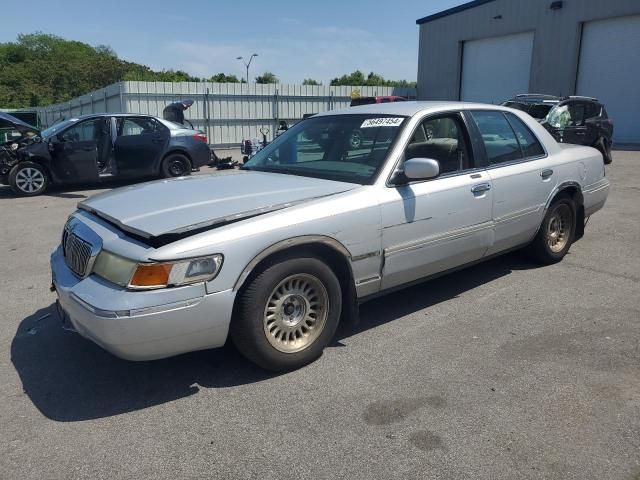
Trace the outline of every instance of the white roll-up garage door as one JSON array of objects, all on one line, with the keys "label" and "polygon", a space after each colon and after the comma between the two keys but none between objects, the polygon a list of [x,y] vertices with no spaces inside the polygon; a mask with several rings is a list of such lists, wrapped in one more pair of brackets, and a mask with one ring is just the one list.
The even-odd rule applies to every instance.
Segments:
[{"label": "white roll-up garage door", "polygon": [[517,94],[529,93],[529,85],[534,36],[533,32],[526,32],[517,34],[483,39],[464,42],[462,61],[461,99],[467,101],[475,101],[495,104],[509,99]]},{"label": "white roll-up garage door", "polygon": [[597,97],[605,106],[614,123],[614,141],[620,143],[640,143],[640,123],[637,119],[638,111],[640,107],[640,88],[637,83],[640,78],[640,16],[625,17],[585,23],[583,30],[576,91],[578,95]]}]

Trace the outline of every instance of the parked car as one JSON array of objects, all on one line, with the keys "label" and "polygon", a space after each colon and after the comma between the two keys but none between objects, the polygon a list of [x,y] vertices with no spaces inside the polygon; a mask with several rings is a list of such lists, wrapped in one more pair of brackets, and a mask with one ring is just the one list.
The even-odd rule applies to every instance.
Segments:
[{"label": "parked car", "polygon": [[503,106],[517,109],[527,113],[537,120],[541,121],[545,119],[550,110],[559,103],[560,97],[551,95],[537,94],[522,94],[514,96],[515,97],[502,103]]},{"label": "parked car", "polygon": [[49,184],[95,183],[105,179],[123,178],[172,177],[189,175],[192,170],[208,164],[211,158],[206,136],[201,132],[153,116],[132,114],[91,114],[62,121],[44,130],[27,145],[21,147],[16,151],[17,161],[14,165],[0,164],[0,181],[11,186],[18,195],[32,196],[42,194]]},{"label": "parked car", "polygon": [[[51,254],[52,288],[57,292],[60,317],[84,336],[124,359],[147,360],[221,346],[230,338],[244,355],[266,369],[280,370],[296,369],[317,358],[331,340],[340,319],[357,315],[358,304],[380,294],[525,246],[542,265],[561,261],[575,240],[583,236],[586,219],[603,207],[610,189],[600,154],[593,148],[558,144],[541,125],[524,112],[497,106],[450,102],[405,102],[371,105],[323,113],[298,123],[260,151],[234,175],[205,175],[133,186],[98,195],[81,202],[64,227],[60,246]],[[370,130],[385,140],[354,150],[348,140],[354,129]],[[327,138],[318,143],[315,131],[326,132]]]},{"label": "parked car", "polygon": [[558,142],[590,146],[598,149],[601,153],[606,164],[612,163],[612,156],[611,152],[613,129],[613,121],[609,118],[604,106],[596,98],[575,96],[567,97],[557,97],[546,95],[525,94],[517,96],[513,99],[503,103],[503,105],[525,111],[541,122]]},{"label": "parked car", "polygon": [[391,103],[396,102],[407,101],[407,98],[399,96],[374,96],[370,97],[359,97],[351,99],[350,107],[359,106],[380,103]]}]

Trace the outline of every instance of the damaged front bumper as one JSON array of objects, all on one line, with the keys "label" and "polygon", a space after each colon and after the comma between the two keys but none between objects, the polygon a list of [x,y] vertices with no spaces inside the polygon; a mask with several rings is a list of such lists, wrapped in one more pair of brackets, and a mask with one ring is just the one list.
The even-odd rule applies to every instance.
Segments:
[{"label": "damaged front bumper", "polygon": [[62,250],[59,246],[51,255],[52,285],[58,295],[58,310],[63,323],[118,357],[130,360],[149,360],[168,357],[191,351],[220,347],[226,340],[236,292],[229,290],[207,294],[204,284],[199,284],[176,288],[146,291],[130,291],[111,284],[93,275],[81,280],[69,269],[64,260]]}]

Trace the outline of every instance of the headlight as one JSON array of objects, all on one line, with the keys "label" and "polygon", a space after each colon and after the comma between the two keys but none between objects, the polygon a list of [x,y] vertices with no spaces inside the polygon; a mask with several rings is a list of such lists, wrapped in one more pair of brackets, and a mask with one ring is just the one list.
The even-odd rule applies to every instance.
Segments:
[{"label": "headlight", "polygon": [[180,286],[199,282],[212,280],[218,273],[223,263],[223,256],[219,254],[210,256],[164,263],[137,263],[103,250],[98,256],[93,268],[93,272],[109,281],[131,289],[145,289],[164,288],[170,286]]}]

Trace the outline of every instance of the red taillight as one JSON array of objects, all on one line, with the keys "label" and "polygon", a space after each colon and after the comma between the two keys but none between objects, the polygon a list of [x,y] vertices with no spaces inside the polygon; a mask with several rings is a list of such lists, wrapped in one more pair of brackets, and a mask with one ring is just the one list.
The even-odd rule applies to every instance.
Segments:
[{"label": "red taillight", "polygon": [[197,133],[193,135],[193,137],[194,139],[202,141],[206,144],[208,140],[206,135],[203,133]]}]

